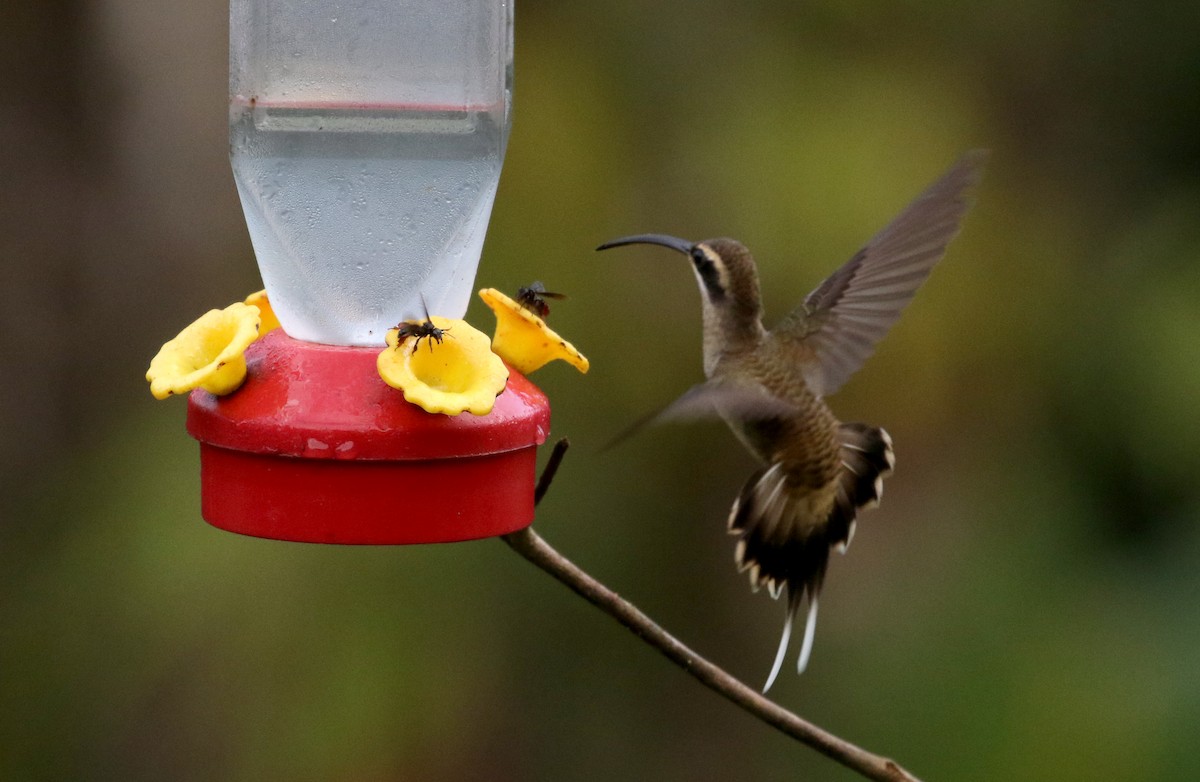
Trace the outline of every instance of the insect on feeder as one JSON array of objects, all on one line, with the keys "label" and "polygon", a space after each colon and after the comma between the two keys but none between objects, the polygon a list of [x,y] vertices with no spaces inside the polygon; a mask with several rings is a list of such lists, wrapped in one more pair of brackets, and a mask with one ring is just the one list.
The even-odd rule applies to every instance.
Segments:
[{"label": "insect on feeder", "polygon": [[[544,394],[514,369],[488,414],[441,415],[418,408],[382,379],[376,364],[387,333],[397,322],[462,317],[467,310],[510,126],[512,8],[503,0],[307,3],[284,0],[231,0],[230,150],[236,182],[267,295],[281,326],[245,349],[246,378],[237,392],[222,397],[197,388],[189,397],[188,430],[201,444],[202,515],[216,527],[253,536],[311,542],[381,544],[457,541],[510,533],[532,522],[536,448],[549,432],[549,406]],[[422,339],[416,348],[433,356],[458,348],[468,336],[449,327],[440,339]]]}]

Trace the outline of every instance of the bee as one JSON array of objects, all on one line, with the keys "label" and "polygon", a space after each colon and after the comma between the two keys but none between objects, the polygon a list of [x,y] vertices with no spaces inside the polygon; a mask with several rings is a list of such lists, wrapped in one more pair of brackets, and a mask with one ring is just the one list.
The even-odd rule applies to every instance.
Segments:
[{"label": "bee", "polygon": [[544,319],[549,315],[550,308],[545,299],[563,300],[568,297],[564,294],[547,291],[541,281],[534,281],[528,286],[519,288],[515,300],[525,309]]},{"label": "bee", "polygon": [[412,337],[416,338],[413,348],[414,352],[419,348],[419,344],[422,339],[427,339],[430,351],[433,351],[433,340],[440,345],[445,336],[449,336],[449,328],[442,329],[435,326],[430,318],[427,306],[422,296],[422,301],[425,311],[425,321],[402,321],[395,327],[397,331],[397,338],[396,349],[399,349],[401,345],[407,338]]}]

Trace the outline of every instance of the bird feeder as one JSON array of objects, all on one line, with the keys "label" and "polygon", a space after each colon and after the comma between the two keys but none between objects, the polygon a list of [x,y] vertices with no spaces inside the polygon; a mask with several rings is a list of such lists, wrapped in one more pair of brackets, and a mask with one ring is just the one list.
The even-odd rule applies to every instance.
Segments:
[{"label": "bird feeder", "polygon": [[[394,544],[465,540],[513,532],[532,521],[536,448],[549,433],[549,405],[542,392],[511,368],[489,413],[449,415],[425,412],[383,381],[376,363],[388,331],[399,322],[463,317],[469,302],[510,127],[512,8],[507,0],[408,0],[347,0],[336,4],[265,0],[231,0],[230,159],[266,293],[281,326],[245,349],[246,379],[235,393],[219,396],[200,387],[189,396],[188,430],[201,444],[202,516],[213,525],[231,531],[274,539],[334,543]],[[437,354],[446,347],[428,339],[414,349]]]}]

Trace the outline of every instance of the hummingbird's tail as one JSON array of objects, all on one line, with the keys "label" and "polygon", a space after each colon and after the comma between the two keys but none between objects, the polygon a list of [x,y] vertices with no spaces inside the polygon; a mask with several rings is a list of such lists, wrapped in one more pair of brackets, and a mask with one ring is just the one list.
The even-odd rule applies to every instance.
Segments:
[{"label": "hummingbird's tail", "polygon": [[817,613],[817,599],[827,567],[831,547],[843,553],[853,537],[858,510],[878,504],[882,491],[882,479],[895,467],[891,440],[885,430],[858,423],[843,423],[838,430],[840,467],[833,482],[821,488],[791,485],[783,464],[777,461],[750,477],[734,504],[729,519],[729,532],[739,537],[734,554],[739,571],[748,571],[753,589],[766,585],[774,598],[787,588],[787,615],[778,653],[764,691],[771,686],[782,666],[795,618],[806,601],[808,607],[804,637],[798,661],[798,671],[803,673],[811,653]]},{"label": "hummingbird's tail", "polygon": [[[787,615],[777,654],[770,673],[762,691],[765,694],[773,684],[783,664],[790,639],[795,618],[799,612],[802,592],[789,589]],[[805,671],[810,657],[814,639],[818,604],[816,593],[810,593],[805,629],[797,664],[797,673],[801,674]]]},{"label": "hummingbird's tail", "polygon": [[881,501],[884,478],[894,469],[895,459],[891,437],[884,429],[860,423],[841,423],[839,429],[841,470],[838,479],[837,499],[829,519],[829,532],[832,544],[844,554],[854,535],[858,510],[874,508]]}]

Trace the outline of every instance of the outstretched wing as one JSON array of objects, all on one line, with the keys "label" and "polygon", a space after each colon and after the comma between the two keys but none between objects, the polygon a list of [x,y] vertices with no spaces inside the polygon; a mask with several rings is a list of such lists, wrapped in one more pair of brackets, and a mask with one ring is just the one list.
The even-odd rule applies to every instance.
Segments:
[{"label": "outstretched wing", "polygon": [[959,230],[961,220],[971,204],[967,191],[978,182],[988,154],[983,149],[966,153],[952,168],[922,193],[860,251],[819,286],[773,330],[776,335],[801,340],[817,359],[805,368],[805,378],[812,390],[822,397],[834,393],[863,364],[909,302]]},{"label": "outstretched wing", "polygon": [[621,443],[647,426],[671,422],[684,422],[729,416],[736,419],[753,420],[795,416],[798,412],[795,406],[770,394],[760,385],[739,383],[713,379],[691,387],[667,406],[646,415],[632,424],[604,446],[600,451],[606,451]]}]

